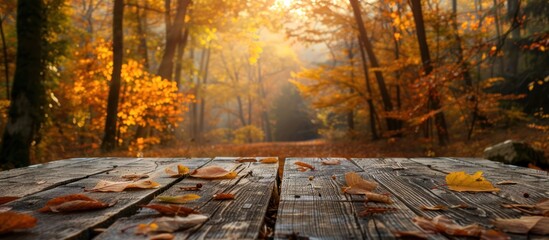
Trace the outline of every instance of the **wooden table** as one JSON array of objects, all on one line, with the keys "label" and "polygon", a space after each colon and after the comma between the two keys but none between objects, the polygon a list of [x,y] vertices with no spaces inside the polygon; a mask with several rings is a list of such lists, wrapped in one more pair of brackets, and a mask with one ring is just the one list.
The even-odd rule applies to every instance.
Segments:
[{"label": "wooden table", "polygon": [[[549,177],[546,172],[507,165],[480,159],[450,158],[423,158],[341,159],[340,165],[321,165],[321,158],[289,158],[285,160],[281,180],[278,171],[278,164],[264,164],[257,162],[237,162],[235,157],[219,157],[214,159],[204,158],[84,158],[63,160],[7,171],[0,172],[0,196],[17,196],[21,198],[0,206],[14,211],[31,214],[39,220],[33,229],[0,236],[0,239],[120,239],[148,239],[137,235],[133,229],[122,231],[142,223],[149,223],[160,215],[152,210],[139,208],[143,204],[156,203],[155,196],[169,196],[186,194],[179,187],[203,184],[202,190],[197,192],[202,198],[183,205],[196,209],[210,218],[203,225],[174,233],[176,239],[254,239],[271,236],[277,239],[394,239],[394,231],[420,231],[411,219],[417,216],[434,217],[441,214],[447,215],[461,224],[479,223],[489,228],[493,218],[517,218],[522,215],[517,210],[501,208],[502,203],[533,204],[549,196]],[[158,188],[126,191],[118,193],[86,192],[88,196],[107,202],[117,201],[114,206],[102,210],[74,213],[44,213],[36,212],[50,199],[67,194],[84,193],[84,189],[91,189],[101,180],[119,181],[124,174],[145,173],[162,185]],[[379,183],[377,193],[388,193],[394,201],[392,205],[368,203],[369,206],[389,206],[398,210],[360,217],[359,212],[365,209],[365,203],[362,197],[342,193],[341,188],[345,183],[344,174],[348,172],[356,172],[365,178]],[[502,191],[495,193],[463,193],[451,191],[444,185],[446,173],[463,170],[468,173],[483,171],[486,178],[493,183],[505,180],[517,181],[517,185],[497,185]],[[239,177],[232,179],[205,180],[187,177],[173,178],[164,173],[164,168],[178,164],[188,166],[191,170],[210,165],[222,166],[226,169],[236,169]],[[449,205],[466,204],[469,208],[459,208],[442,211],[423,211],[420,206]],[[212,201],[213,194],[227,192],[235,194],[236,200]],[[296,168],[295,161],[302,161],[315,166],[315,171],[300,172]],[[431,234],[430,239],[448,239],[443,235]],[[511,235],[513,239],[528,239],[525,235]]]}]

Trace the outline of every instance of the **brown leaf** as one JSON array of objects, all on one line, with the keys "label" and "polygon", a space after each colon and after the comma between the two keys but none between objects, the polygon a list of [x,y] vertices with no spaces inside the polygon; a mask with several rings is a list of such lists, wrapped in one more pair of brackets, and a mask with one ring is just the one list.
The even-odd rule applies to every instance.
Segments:
[{"label": "brown leaf", "polygon": [[134,182],[117,182],[104,180],[100,180],[93,189],[89,191],[96,192],[121,192],[129,188],[136,188],[145,189],[156,188],[160,186],[158,183],[151,180],[143,179],[145,180],[141,180]]},{"label": "brown leaf", "polygon": [[139,224],[136,230],[136,234],[146,234],[158,232],[172,233],[178,230],[190,228],[203,223],[209,218],[205,215],[195,214],[191,214],[186,217],[181,217],[177,216],[173,217],[163,217],[155,219],[154,221],[148,224]]},{"label": "brown leaf", "polygon": [[424,205],[420,207],[421,210],[432,211],[437,211],[446,210],[449,208],[447,207],[442,205],[428,206],[426,206]]},{"label": "brown leaf", "polygon": [[509,240],[510,238],[509,236],[502,232],[491,229],[487,229],[489,230],[483,230],[481,233],[480,239],[483,240]]},{"label": "brown leaf", "polygon": [[398,238],[413,239],[428,239],[428,235],[426,233],[419,231],[396,231],[392,233]]},{"label": "brown leaf", "polygon": [[539,215],[549,217],[549,199],[544,199],[542,200],[536,204],[532,205],[524,204],[503,204],[502,207],[516,209],[524,213],[525,213],[533,215]]},{"label": "brown leaf", "polygon": [[211,179],[215,179],[224,178],[232,179],[237,177],[237,173],[233,171],[229,171],[219,166],[211,165],[213,166],[207,166],[193,171],[193,172],[189,175],[196,178]]},{"label": "brown leaf", "polygon": [[175,236],[173,234],[169,233],[164,233],[160,234],[154,235],[149,238],[149,240],[171,240],[175,238]]},{"label": "brown leaf", "polygon": [[0,205],[16,200],[20,198],[21,197],[13,196],[3,196],[5,197],[0,197]]},{"label": "brown leaf", "polygon": [[428,219],[423,217],[415,217],[413,220],[417,225],[427,231],[431,231],[443,233],[454,236],[463,236],[478,237],[484,229],[477,224],[472,224],[465,226],[461,226],[457,224],[449,218],[443,215],[440,215],[432,219]]},{"label": "brown leaf", "polygon": [[377,202],[381,203],[392,204],[393,202],[389,196],[385,194],[379,194],[371,192],[364,192],[362,193],[365,197],[366,202]]},{"label": "brown leaf", "polygon": [[37,219],[30,215],[9,211],[0,213],[0,234],[11,232],[15,230],[32,228],[36,225]]},{"label": "brown leaf", "polygon": [[375,207],[367,206],[365,210],[361,211],[358,215],[361,217],[365,217],[370,215],[373,214],[380,213],[384,213],[388,211],[395,211],[399,209],[395,208],[379,207]]},{"label": "brown leaf", "polygon": [[320,162],[324,165],[338,165],[340,164],[340,160],[338,159],[328,159],[330,160],[325,159],[327,160],[323,160]]},{"label": "brown leaf", "polygon": [[235,161],[241,163],[250,162],[256,162],[258,161],[254,158],[240,158]]},{"label": "brown leaf", "polygon": [[187,167],[181,164],[178,164],[177,167],[177,172],[176,172],[169,167],[165,168],[165,172],[172,177],[180,177],[185,175],[189,173],[190,171],[191,170]]},{"label": "brown leaf", "polygon": [[82,211],[100,209],[106,208],[111,206],[114,204],[108,204],[91,198],[85,195],[81,194],[70,194],[72,195],[67,195],[55,198],[48,201],[44,207],[38,210],[40,212],[67,212]]},{"label": "brown leaf", "polygon": [[175,196],[159,196],[155,198],[159,201],[171,203],[180,203],[180,204],[196,200],[201,198],[199,195],[195,194],[183,194],[185,195]]},{"label": "brown leaf", "polygon": [[228,200],[235,199],[235,195],[231,193],[221,193],[213,195],[213,199],[216,200]]},{"label": "brown leaf", "polygon": [[146,174],[126,174],[128,175],[123,175],[122,178],[128,181],[135,181],[143,178],[147,178],[150,177]]},{"label": "brown leaf", "polygon": [[349,172],[345,174],[345,180],[348,187],[349,188],[346,188],[345,192],[349,194],[365,194],[362,192],[369,192],[375,189],[378,185],[377,183],[365,180],[361,176],[354,172]]},{"label": "brown leaf", "polygon": [[202,184],[200,183],[198,183],[194,186],[186,186],[180,187],[181,190],[186,191],[197,191],[201,190]]},{"label": "brown leaf", "polygon": [[186,216],[190,214],[196,213],[200,213],[194,209],[189,208],[178,205],[168,204],[169,205],[153,204],[149,204],[141,207],[148,208],[155,210],[163,215],[174,216],[176,215],[181,216]]},{"label": "brown leaf", "polygon": [[507,232],[522,234],[526,234],[530,233],[534,234],[547,235],[549,234],[549,217],[537,216],[523,216],[518,219],[504,219],[498,218],[494,220],[494,224],[497,228]]},{"label": "brown leaf", "polygon": [[[315,170],[315,167],[307,163],[301,161],[297,161],[293,163],[296,165],[297,165],[301,167],[306,170],[308,170],[306,169]],[[299,168],[298,166],[298,171],[299,169]]]},{"label": "brown leaf", "polygon": [[264,158],[259,161],[264,164],[269,164],[276,163],[278,162],[278,158],[274,157],[270,157],[268,158]]}]

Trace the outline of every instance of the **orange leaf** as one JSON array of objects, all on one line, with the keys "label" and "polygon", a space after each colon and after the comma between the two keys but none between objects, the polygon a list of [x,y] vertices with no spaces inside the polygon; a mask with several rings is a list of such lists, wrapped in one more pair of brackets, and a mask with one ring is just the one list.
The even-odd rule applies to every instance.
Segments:
[{"label": "orange leaf", "polygon": [[3,196],[5,197],[0,197],[0,205],[16,200],[20,198],[21,197],[11,196]]},{"label": "orange leaf", "polygon": [[184,194],[186,195],[176,196],[160,196],[156,197],[156,199],[163,202],[176,203],[184,203],[202,198],[199,195],[195,194]]},{"label": "orange leaf", "polygon": [[176,172],[168,167],[169,168],[165,168],[165,172],[172,177],[179,177],[187,174],[190,172],[189,168],[183,165],[179,164],[177,166],[177,172]]},{"label": "orange leaf", "polygon": [[449,173],[446,177],[446,181],[448,186],[450,190],[461,192],[496,192],[500,190],[499,188],[495,188],[491,183],[482,177],[483,171],[479,171],[472,175],[467,174],[464,172],[455,172]]},{"label": "orange leaf", "polygon": [[229,171],[219,166],[207,166],[202,168],[201,168],[194,171],[189,175],[196,178],[210,179],[225,178],[231,179],[237,177],[237,173],[233,171]]},{"label": "orange leaf", "polygon": [[254,158],[240,158],[236,160],[236,161],[240,163],[251,162],[256,162],[258,161]]},{"label": "orange leaf", "polygon": [[321,164],[322,163],[324,165],[338,165],[340,164],[340,160],[338,159],[330,159],[328,160],[322,160]]},{"label": "orange leaf", "polygon": [[111,206],[114,204],[108,204],[88,197],[88,196],[81,194],[73,194],[64,196],[54,198],[48,201],[44,207],[38,210],[40,212],[65,212],[82,211],[98,209],[106,208]]},{"label": "orange leaf", "polygon": [[218,193],[220,194],[215,194],[213,197],[214,200],[228,200],[235,199],[235,195],[230,193]]},{"label": "orange leaf", "polygon": [[349,194],[364,194],[364,192],[369,192],[375,189],[378,185],[377,183],[363,179],[361,176],[354,172],[349,172],[345,174],[345,177],[346,183],[348,187],[344,191]]},{"label": "orange leaf", "polygon": [[[306,167],[307,168],[311,170],[315,170],[315,167],[307,163],[301,161],[298,161],[294,162],[294,164],[304,168],[306,171]],[[299,171],[299,168],[298,169]]]},{"label": "orange leaf", "polygon": [[0,234],[7,233],[15,230],[22,229],[32,228],[36,225],[37,219],[30,215],[9,211],[0,213]]},{"label": "orange leaf", "polygon": [[260,162],[266,164],[277,163],[278,161],[279,160],[275,157],[268,157],[270,158],[265,158],[260,160]]},{"label": "orange leaf", "polygon": [[142,180],[134,182],[117,182],[104,180],[100,180],[93,189],[89,190],[91,191],[96,192],[121,192],[128,188],[139,188],[143,189],[156,188],[160,186],[158,183],[150,180]]},{"label": "orange leaf", "polygon": [[176,215],[181,216],[186,216],[192,213],[199,213],[199,212],[193,209],[177,205],[167,204],[169,205],[153,204],[149,204],[141,207],[148,208],[149,208],[157,211],[163,215],[174,216]]},{"label": "orange leaf", "polygon": [[149,240],[170,240],[175,238],[176,237],[172,234],[168,233],[162,233],[160,234],[154,235],[149,238]]}]

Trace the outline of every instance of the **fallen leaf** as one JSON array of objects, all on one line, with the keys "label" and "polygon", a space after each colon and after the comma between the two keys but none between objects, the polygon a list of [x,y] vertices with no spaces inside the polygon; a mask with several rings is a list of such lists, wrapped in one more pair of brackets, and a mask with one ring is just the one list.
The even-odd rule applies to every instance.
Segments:
[{"label": "fallen leaf", "polygon": [[181,164],[178,164],[177,167],[177,172],[176,172],[169,167],[165,168],[165,172],[172,177],[180,177],[185,175],[189,173],[190,171],[191,170],[187,167]]},{"label": "fallen leaf", "polygon": [[509,239],[509,237],[503,233],[492,230],[487,230],[483,228],[477,224],[472,224],[465,226],[458,225],[458,224],[448,217],[443,215],[439,215],[432,219],[430,219],[423,217],[417,217],[413,218],[414,223],[426,231],[431,232],[436,232],[443,233],[449,235],[455,236],[474,237],[479,237],[482,239]]},{"label": "fallen leaf", "polygon": [[254,158],[240,158],[236,160],[236,161],[240,163],[251,162],[256,162],[258,161]]},{"label": "fallen leaf", "polygon": [[349,194],[363,194],[363,192],[369,192],[375,189],[378,185],[377,183],[366,180],[361,177],[361,176],[354,172],[349,172],[345,174],[345,180],[348,187],[344,191]]},{"label": "fallen leaf", "polygon": [[9,212],[4,212],[0,213],[0,234],[11,232],[15,230],[32,228],[36,225],[37,219],[31,215],[19,213],[11,211],[7,211]]},{"label": "fallen leaf", "polygon": [[202,185],[201,183],[198,183],[194,186],[186,186],[180,187],[181,190],[188,191],[199,191],[201,189]]},{"label": "fallen leaf", "polygon": [[160,186],[160,184],[151,180],[141,180],[134,182],[117,182],[104,180],[100,180],[93,189],[92,189],[88,191],[97,192],[121,192],[129,188],[136,188],[145,189],[156,188]]},{"label": "fallen leaf", "polygon": [[495,219],[493,223],[497,228],[507,232],[523,234],[527,234],[529,233],[543,235],[549,235],[549,217],[537,216],[523,216],[518,219],[503,219],[499,218]]},{"label": "fallen leaf", "polygon": [[518,184],[517,182],[509,180],[504,180],[506,181],[501,181],[496,183],[496,185],[513,185]]},{"label": "fallen leaf", "polygon": [[437,211],[446,210],[449,208],[447,207],[442,205],[428,206],[426,206],[424,205],[419,208],[422,210],[433,211]]},{"label": "fallen leaf", "polygon": [[149,204],[141,207],[152,209],[155,210],[163,215],[174,216],[176,215],[181,216],[186,216],[190,214],[196,213],[200,213],[194,209],[189,208],[177,205],[170,204],[166,205],[156,204]]},{"label": "fallen leaf", "polygon": [[235,199],[235,195],[230,193],[221,193],[213,195],[213,199],[216,200],[228,200]]},{"label": "fallen leaf", "polygon": [[68,212],[83,211],[101,209],[109,207],[115,204],[104,203],[95,199],[93,199],[85,195],[81,194],[72,194],[54,198],[48,201],[44,207],[38,210],[40,212]]},{"label": "fallen leaf", "polygon": [[186,195],[176,196],[160,196],[156,197],[157,200],[162,202],[175,203],[184,203],[202,198],[199,195],[195,194],[184,194]]},{"label": "fallen leaf", "polygon": [[209,218],[205,215],[195,214],[191,214],[186,217],[181,217],[177,216],[173,217],[163,217],[155,219],[154,221],[148,224],[139,224],[136,230],[136,234],[146,234],[158,232],[162,232],[171,233],[176,231],[190,228],[203,223]]},{"label": "fallen leaf", "polygon": [[368,202],[375,202],[391,204],[393,203],[391,199],[388,195],[384,194],[379,194],[371,192],[365,192],[361,193],[365,196],[365,201]]},{"label": "fallen leaf", "polygon": [[211,179],[216,179],[223,178],[232,179],[237,177],[237,173],[233,171],[229,171],[219,166],[207,166],[193,171],[190,175],[191,176],[196,178]]},{"label": "fallen leaf", "polygon": [[483,171],[479,171],[472,175],[467,174],[464,172],[455,172],[449,173],[446,177],[446,181],[448,186],[450,190],[461,192],[496,192],[500,190],[499,188],[495,188],[491,183],[482,177]]},{"label": "fallen leaf", "polygon": [[261,163],[268,164],[276,163],[278,162],[278,158],[274,157],[270,157],[268,158],[264,158],[260,160]]},{"label": "fallen leaf", "polygon": [[175,238],[176,237],[172,234],[168,233],[164,233],[160,234],[154,235],[149,238],[149,240],[170,240]]},{"label": "fallen leaf", "polygon": [[428,239],[428,235],[426,233],[419,231],[396,231],[392,233],[398,238],[411,239]]},{"label": "fallen leaf", "polygon": [[0,197],[0,205],[16,200],[20,198],[21,197],[13,196],[3,196],[5,197]]},{"label": "fallen leaf", "polygon": [[299,166],[298,169],[299,170],[301,171],[306,170],[304,171],[308,170],[306,169],[315,170],[315,167],[307,163],[301,161],[297,161],[295,162],[294,163],[294,164]]},{"label": "fallen leaf", "polygon": [[365,217],[370,215],[373,214],[380,213],[384,213],[390,211],[394,211],[398,210],[397,208],[379,207],[375,207],[367,206],[365,210],[361,211],[358,215],[361,217]]},{"label": "fallen leaf", "polygon": [[123,175],[122,178],[128,181],[135,181],[141,179],[150,177],[146,174],[126,174],[128,175]]},{"label": "fallen leaf", "polygon": [[503,204],[502,207],[516,209],[524,213],[530,214],[533,215],[539,215],[547,217],[549,217],[549,199],[544,199],[539,202],[533,205],[523,204]]},{"label": "fallen leaf", "polygon": [[327,160],[323,160],[320,162],[324,165],[338,165],[340,164],[340,160],[338,159],[331,159]]}]

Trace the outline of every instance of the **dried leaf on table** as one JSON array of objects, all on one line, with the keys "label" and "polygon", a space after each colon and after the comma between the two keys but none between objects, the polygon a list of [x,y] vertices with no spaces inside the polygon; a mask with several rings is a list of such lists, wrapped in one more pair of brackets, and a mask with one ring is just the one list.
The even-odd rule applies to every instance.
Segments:
[{"label": "dried leaf on table", "polygon": [[117,182],[104,180],[100,180],[93,189],[89,191],[96,192],[121,192],[129,188],[134,188],[147,189],[156,188],[160,186],[160,184],[151,180],[144,179],[146,180],[141,180],[134,182]]},{"label": "dried leaf on table", "polygon": [[501,190],[495,187],[488,181],[482,176],[483,172],[479,171],[474,174],[470,175],[464,172],[455,172],[449,173],[446,177],[446,181],[448,186],[450,190],[461,192],[496,192]]},{"label": "dried leaf on table", "polygon": [[392,203],[392,201],[388,195],[370,192],[375,189],[378,185],[377,183],[365,180],[361,176],[354,172],[348,172],[345,175],[346,184],[349,186],[343,188],[343,193],[351,194],[364,195],[367,201],[371,202]]},{"label": "dried leaf on table", "polygon": [[392,204],[393,202],[389,196],[390,195],[384,194],[379,194],[371,192],[364,192],[362,193],[365,197],[365,201],[368,202],[377,202],[381,203]]},{"label": "dried leaf on table", "polygon": [[181,217],[177,216],[173,217],[163,217],[155,219],[152,223],[146,224],[139,224],[136,230],[136,234],[148,234],[152,233],[161,232],[171,233],[176,231],[190,228],[203,223],[209,218],[205,215],[195,214],[191,214],[186,217]]},{"label": "dried leaf on table", "polygon": [[186,195],[176,196],[159,196],[155,198],[157,200],[162,202],[175,203],[184,203],[202,198],[199,195],[195,194],[184,194]]},{"label": "dried leaf on table", "polygon": [[114,205],[114,203],[112,204],[102,202],[82,194],[72,194],[54,198],[48,201],[44,207],[38,210],[40,212],[68,212],[85,211],[101,209],[109,207]]},{"label": "dried leaf on table", "polygon": [[449,208],[443,205],[427,206],[424,205],[420,207],[421,210],[432,211],[437,211],[446,210]]},{"label": "dried leaf on table", "polygon": [[530,214],[533,215],[539,215],[549,217],[549,199],[544,199],[539,202],[533,205],[525,204],[503,204],[502,207],[516,209],[524,213]]},{"label": "dried leaf on table", "polygon": [[251,162],[257,162],[257,159],[253,158],[240,158],[236,160],[236,161],[240,163]]},{"label": "dried leaf on table", "polygon": [[506,181],[501,181],[496,183],[496,185],[514,185],[518,184],[517,182],[509,180],[504,180]]},{"label": "dried leaf on table", "polygon": [[495,219],[493,223],[497,228],[507,232],[522,234],[526,234],[530,233],[532,234],[547,235],[549,234],[549,217],[537,216],[524,216],[518,219],[503,219],[499,218]]},{"label": "dried leaf on table", "polygon": [[208,166],[197,169],[193,171],[190,175],[191,176],[196,178],[211,179],[219,179],[221,178],[232,179],[237,177],[237,173],[234,171],[230,171],[226,170],[222,167],[213,165],[214,166]]},{"label": "dried leaf on table", "polygon": [[149,240],[170,240],[175,238],[176,237],[172,234],[168,233],[164,233],[160,234],[154,235],[149,238]]},{"label": "dried leaf on table", "polygon": [[340,160],[338,159],[325,159],[327,160],[323,160],[320,162],[324,165],[338,165],[340,164]]},{"label": "dried leaf on table", "polygon": [[128,175],[123,175],[122,178],[128,181],[135,181],[141,179],[150,177],[146,174],[126,174]]},{"label": "dried leaf on table", "polygon": [[482,239],[509,239],[509,237],[503,233],[492,230],[487,230],[483,228],[477,224],[472,224],[465,226],[458,225],[458,224],[448,217],[443,215],[439,215],[432,219],[421,217],[417,217],[413,218],[414,223],[426,231],[431,232],[436,232],[443,233],[449,235],[455,236],[472,237],[479,237]]},{"label": "dried leaf on table", "polygon": [[21,197],[13,196],[3,196],[5,197],[0,197],[0,205],[16,200],[20,198]]},{"label": "dried leaf on table", "polygon": [[368,215],[379,213],[384,213],[390,211],[394,211],[398,210],[397,208],[379,207],[375,207],[367,206],[365,210],[362,211],[357,214],[361,217],[370,216]]},{"label": "dried leaf on table", "polygon": [[28,214],[19,213],[11,211],[7,211],[9,212],[4,212],[0,213],[0,234],[11,232],[15,230],[26,229],[31,228],[35,226],[37,222],[36,218]]},{"label": "dried leaf on table", "polygon": [[307,169],[314,170],[315,170],[315,167],[307,163],[301,161],[298,161],[294,162],[294,164],[299,166],[298,169],[298,170],[302,171],[306,171]]},{"label": "dried leaf on table", "polygon": [[216,200],[228,200],[235,199],[235,195],[230,193],[221,193],[213,195],[213,199]]},{"label": "dried leaf on table", "polygon": [[169,167],[165,168],[165,173],[166,173],[172,177],[180,177],[185,175],[189,173],[190,171],[191,170],[187,167],[181,164],[178,164],[177,167],[177,172],[173,170]]},{"label": "dried leaf on table", "polygon": [[278,161],[279,160],[275,157],[270,157],[268,158],[264,158],[260,160],[260,162],[266,164],[277,163]]},{"label": "dried leaf on table", "polygon": [[428,239],[428,235],[424,232],[418,231],[396,231],[392,233],[398,238],[411,239]]},{"label": "dried leaf on table", "polygon": [[185,216],[195,213],[193,214],[200,213],[194,209],[189,208],[178,205],[169,204],[165,205],[157,204],[149,204],[141,207],[152,209],[155,210],[163,215],[174,216],[176,215],[181,216]]}]

